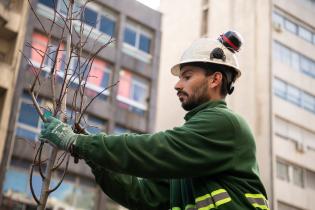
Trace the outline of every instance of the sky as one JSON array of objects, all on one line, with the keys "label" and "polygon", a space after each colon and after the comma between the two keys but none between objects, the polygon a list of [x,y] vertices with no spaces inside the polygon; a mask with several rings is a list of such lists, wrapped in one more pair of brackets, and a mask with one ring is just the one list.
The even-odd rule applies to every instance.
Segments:
[{"label": "sky", "polygon": [[159,9],[160,1],[161,0],[136,0],[144,4],[153,9],[157,10]]}]

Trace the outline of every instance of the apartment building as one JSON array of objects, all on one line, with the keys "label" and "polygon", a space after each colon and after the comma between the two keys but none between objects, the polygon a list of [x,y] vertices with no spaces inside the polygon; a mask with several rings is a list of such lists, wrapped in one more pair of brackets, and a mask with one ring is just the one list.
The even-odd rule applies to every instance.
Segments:
[{"label": "apartment building", "polygon": [[[157,83],[159,64],[161,33],[161,14],[149,8],[134,0],[98,0],[87,4],[83,14],[83,24],[87,30],[82,32],[86,37],[89,32],[91,43],[95,42],[104,43],[112,37],[116,40],[97,55],[91,68],[92,77],[87,82],[86,94],[90,99],[105,88],[119,80],[118,86],[105,91],[94,101],[88,109],[85,118],[86,123],[92,127],[86,127],[88,131],[93,133],[103,131],[107,133],[122,133],[127,132],[148,133],[153,131],[156,111]],[[7,161],[2,187],[3,202],[0,209],[34,209],[35,203],[31,195],[29,184],[29,168],[34,155],[34,144],[38,144],[38,136],[42,123],[33,106],[27,91],[34,76],[31,70],[29,62],[24,59],[19,68],[19,79],[15,89],[15,99],[12,104],[5,154]],[[72,159],[67,175],[59,189],[50,195],[48,202],[47,209],[59,210],[64,209],[86,210],[95,209],[119,209],[120,207],[104,195],[101,190],[96,184],[88,166],[82,161],[75,165]],[[38,0],[31,3],[43,25],[48,27],[53,16],[54,7],[61,14],[65,14],[65,0]],[[30,12],[29,20],[27,24],[26,41],[36,47],[39,51],[45,48],[48,38],[36,17]],[[44,107],[51,103],[51,91],[49,86],[43,85],[38,97],[40,105]],[[40,65],[42,59],[37,52],[25,46],[23,52],[37,69]],[[49,54],[54,55],[60,33],[59,29],[55,27],[52,31],[52,39]],[[41,180],[39,173],[34,173],[33,182],[35,194],[40,194]],[[45,59],[42,77],[46,76],[52,64],[52,59]],[[77,0],[74,7],[78,9],[82,8],[84,1]],[[58,67],[61,71],[57,73],[57,78],[63,74],[64,67],[61,62]],[[60,177],[58,171],[51,181],[55,185]],[[90,54],[89,48],[84,48],[82,56]],[[71,116],[72,109],[69,101],[67,111]],[[57,59],[63,59],[64,53],[57,54]],[[70,65],[76,65],[79,61],[74,58]],[[71,86],[77,86],[76,80],[72,81]],[[73,27],[77,27],[82,23],[76,22]]]},{"label": "apartment building", "polygon": [[[22,55],[19,50],[23,48],[24,42],[24,36],[26,29],[26,23],[28,14],[27,3],[23,1],[19,3],[15,1],[4,0],[0,2],[0,68],[1,72],[0,81],[0,157],[5,157],[0,159],[0,168],[4,168],[6,164],[6,140],[8,135],[10,135],[10,129],[9,124],[12,105],[19,68]],[[1,178],[4,174],[0,174]]]},{"label": "apartment building", "polygon": [[[228,106],[245,117],[253,131],[256,138],[257,152],[261,176],[268,193],[271,209],[278,210],[313,210],[315,205],[314,201],[315,191],[314,185],[315,181],[315,135],[314,113],[315,105],[315,44],[315,0],[274,0],[270,1],[258,0],[241,0],[235,1],[227,0],[171,1],[161,0],[161,11],[163,15],[163,37],[161,51],[161,65],[156,130],[162,130],[184,123],[182,118],[184,114],[177,99],[172,91],[177,78],[172,77],[169,70],[172,65],[177,62],[184,49],[188,47],[193,40],[203,36],[215,38],[221,33],[231,29],[239,31],[243,36],[245,41],[240,52],[237,54],[242,72],[241,78],[237,81],[234,93],[227,97]],[[167,104],[172,110],[166,109],[164,98],[168,98]]]}]

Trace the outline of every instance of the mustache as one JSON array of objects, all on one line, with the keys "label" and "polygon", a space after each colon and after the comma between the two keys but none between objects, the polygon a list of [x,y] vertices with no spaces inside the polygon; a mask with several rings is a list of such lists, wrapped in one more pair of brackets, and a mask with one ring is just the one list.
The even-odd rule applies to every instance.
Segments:
[{"label": "mustache", "polygon": [[188,96],[188,95],[189,94],[184,91],[180,90],[178,91],[177,92],[177,96],[181,95],[180,94]]}]

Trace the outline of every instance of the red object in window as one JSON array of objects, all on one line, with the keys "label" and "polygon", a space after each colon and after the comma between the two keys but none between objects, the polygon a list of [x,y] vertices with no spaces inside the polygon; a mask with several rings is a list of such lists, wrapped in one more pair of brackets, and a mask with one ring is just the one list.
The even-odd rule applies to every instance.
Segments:
[{"label": "red object in window", "polygon": [[125,70],[122,70],[120,73],[119,86],[118,91],[118,95],[126,98],[130,98],[130,94],[132,79],[132,74],[129,72]]},{"label": "red object in window", "polygon": [[99,59],[95,59],[91,67],[91,69],[88,80],[87,81],[92,84],[98,86],[102,85],[101,84],[105,69],[107,64],[103,61]]},{"label": "red object in window", "polygon": [[37,33],[33,33],[32,38],[32,45],[33,47],[31,51],[31,57],[32,61],[33,61],[39,64],[42,62],[43,57],[46,47],[48,40],[48,38],[41,34]]}]

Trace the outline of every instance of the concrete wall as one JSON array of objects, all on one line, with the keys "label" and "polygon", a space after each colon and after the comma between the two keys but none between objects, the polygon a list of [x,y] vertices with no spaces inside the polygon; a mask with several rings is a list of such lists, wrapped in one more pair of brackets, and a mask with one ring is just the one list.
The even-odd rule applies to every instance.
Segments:
[{"label": "concrete wall", "polygon": [[[4,25],[0,25],[0,67],[1,71],[0,82],[0,139],[0,157],[3,156],[3,152],[8,131],[9,127],[10,114],[12,106],[12,102],[14,94],[16,81],[17,77],[22,55],[19,51],[23,48],[24,42],[24,34],[25,36],[27,18],[28,14],[27,1],[23,1],[19,4],[15,1],[11,1],[11,4],[4,5],[0,3],[0,19],[5,21]],[[0,161],[4,160],[1,158]]]},{"label": "concrete wall", "polygon": [[184,49],[186,49],[191,43],[195,39],[199,38],[200,34],[200,24],[201,16],[200,12],[201,8],[201,0],[196,0],[192,1],[188,0],[180,0],[164,1],[162,0],[160,6],[162,14],[162,31],[161,58],[159,79],[158,88],[158,97],[156,127],[156,131],[167,130],[180,125],[184,122],[183,118],[186,112],[182,109],[174,88],[178,78],[172,75],[170,71],[171,67],[179,62],[180,57]]}]

